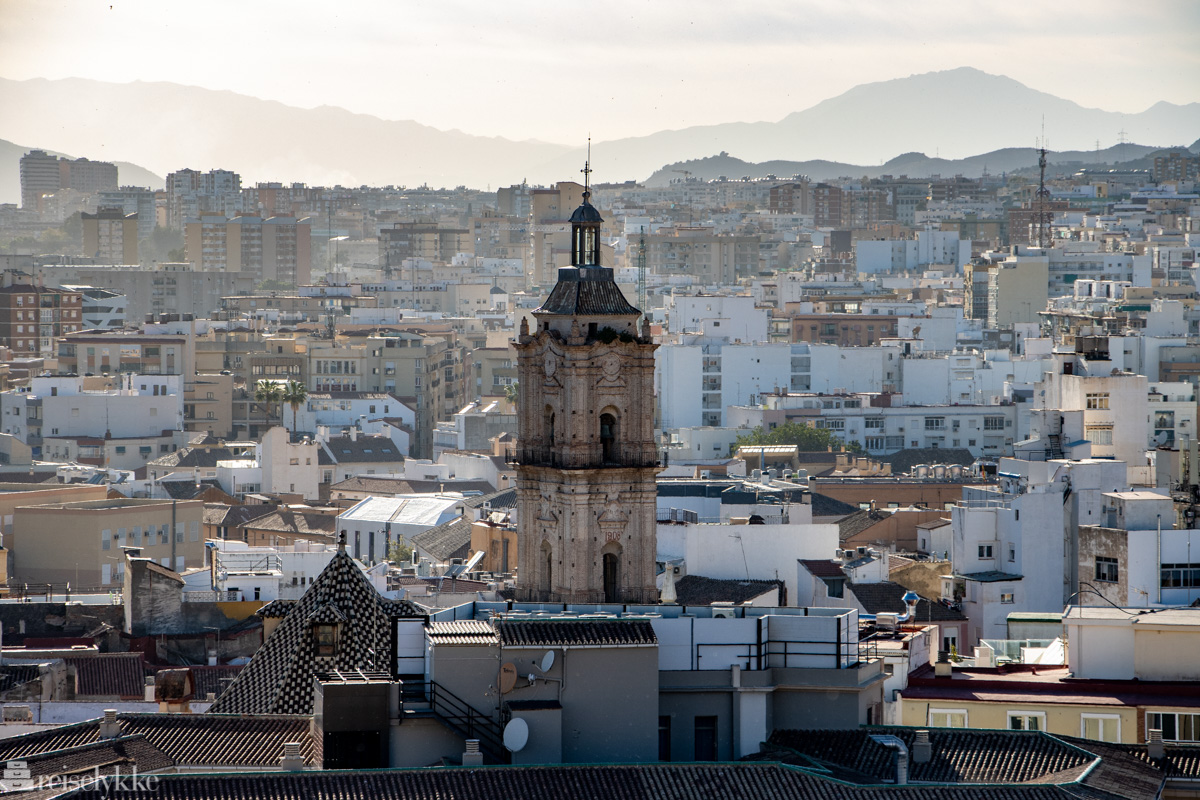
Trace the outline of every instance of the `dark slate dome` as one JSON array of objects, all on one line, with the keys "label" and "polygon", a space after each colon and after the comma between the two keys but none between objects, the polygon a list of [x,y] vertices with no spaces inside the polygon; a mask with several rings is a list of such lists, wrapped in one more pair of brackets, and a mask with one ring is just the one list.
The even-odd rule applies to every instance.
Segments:
[{"label": "dark slate dome", "polygon": [[601,215],[595,207],[591,205],[588,199],[588,193],[585,193],[582,204],[574,211],[569,220],[572,223],[599,223],[603,222]]}]

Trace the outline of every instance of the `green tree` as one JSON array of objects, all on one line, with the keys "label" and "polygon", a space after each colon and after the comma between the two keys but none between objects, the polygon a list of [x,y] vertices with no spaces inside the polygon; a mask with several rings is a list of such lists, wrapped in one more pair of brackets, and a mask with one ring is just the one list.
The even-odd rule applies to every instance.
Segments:
[{"label": "green tree", "polygon": [[519,382],[513,382],[505,386],[505,397],[514,407],[516,406],[519,394]]},{"label": "green tree", "polygon": [[818,429],[803,423],[787,422],[769,430],[759,427],[738,437],[732,448],[734,452],[740,447],[747,447],[781,445],[796,445],[801,452],[827,451],[831,447],[835,450],[861,451],[861,446],[857,441],[845,444],[828,429]]},{"label": "green tree", "polygon": [[272,406],[277,403],[281,402],[283,398],[283,389],[278,383],[271,381],[261,380],[255,385],[254,394],[254,400],[265,405],[269,418],[272,413]]},{"label": "green tree", "polygon": [[293,433],[295,433],[297,425],[297,415],[299,407],[306,401],[308,394],[307,387],[301,382],[294,380],[289,380],[282,388],[280,398],[281,401],[287,403],[291,408],[293,412]]},{"label": "green tree", "polygon": [[392,544],[388,554],[388,560],[395,564],[406,563],[411,563],[413,550],[412,546],[408,544],[404,537],[400,536]]}]

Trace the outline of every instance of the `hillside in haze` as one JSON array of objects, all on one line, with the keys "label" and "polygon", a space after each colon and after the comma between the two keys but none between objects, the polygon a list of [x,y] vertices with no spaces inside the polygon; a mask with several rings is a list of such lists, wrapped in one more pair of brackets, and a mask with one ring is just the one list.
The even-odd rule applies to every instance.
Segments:
[{"label": "hillside in haze", "polygon": [[[232,93],[164,83],[113,84],[81,79],[15,81],[0,79],[0,138],[99,159],[133,161],[161,175],[184,167],[236,169],[248,184],[264,180],[303,181],[314,184],[496,187],[522,181],[545,183],[578,178],[584,148],[439,130],[413,121],[390,121],[329,106],[306,110]],[[1136,115],[1091,109],[1029,88],[1008,78],[962,68],[860,86],[799,112],[781,108],[778,122],[736,122],[677,130],[593,144],[593,163],[598,181],[644,179],[665,164],[730,152],[750,162],[828,160],[850,164],[876,164],[899,153],[933,153],[934,158],[954,159],[1010,148],[1032,148],[1044,125],[1050,148],[1086,151],[1116,142],[1120,131],[1129,139],[1157,148],[1194,141],[1200,132],[1200,102],[1181,106],[1161,102]],[[487,130],[486,119],[475,127]]]},{"label": "hillside in haze", "polygon": [[[20,184],[19,159],[31,149],[47,149],[21,146],[0,138],[0,203],[20,204]],[[118,178],[120,185],[138,186],[158,190],[163,188],[164,184],[163,178],[135,164],[120,162],[115,162],[118,169]],[[47,150],[50,154],[72,158],[78,157],[55,151]],[[98,160],[103,160],[93,156],[89,156]]]},{"label": "hillside in haze", "polygon": [[[991,175],[1037,168],[1038,152],[1035,148],[1008,148],[961,159],[932,158],[919,152],[900,155],[880,165],[866,165],[818,160],[802,161],[775,160],[758,163],[749,162],[727,154],[669,164],[654,172],[644,183],[648,186],[663,186],[684,177],[684,171],[701,180],[712,180],[722,176],[732,179],[744,177],[759,178],[772,174],[782,179],[804,174],[814,181],[830,180],[838,177],[875,178],[885,175],[919,177],[960,175],[977,179],[986,171]],[[1060,172],[1072,173],[1082,167],[1120,164],[1123,168],[1148,169],[1153,167],[1153,156],[1160,149],[1127,143],[1103,150],[1048,152],[1048,176]]]}]

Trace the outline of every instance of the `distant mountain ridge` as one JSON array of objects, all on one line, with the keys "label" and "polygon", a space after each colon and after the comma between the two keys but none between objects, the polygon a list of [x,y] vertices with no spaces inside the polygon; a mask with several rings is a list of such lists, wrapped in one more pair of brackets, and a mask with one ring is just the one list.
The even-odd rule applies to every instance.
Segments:
[{"label": "distant mountain ridge", "polygon": [[[862,178],[877,178],[884,175],[925,178],[937,175],[948,177],[956,175],[977,178],[987,172],[994,175],[1035,168],[1038,160],[1038,151],[1033,148],[1006,148],[961,159],[932,158],[922,153],[905,153],[879,165],[865,165],[820,160],[802,161],[775,160],[758,163],[749,162],[727,154],[669,164],[654,172],[644,183],[651,187],[661,187],[681,178],[684,172],[704,180],[712,180],[724,176],[731,179],[744,177],[761,178],[772,174],[783,179],[802,174],[814,181],[826,181],[841,177]],[[1120,165],[1131,168],[1149,168],[1140,161],[1153,154],[1161,152],[1160,148],[1128,143],[1096,151],[1047,152],[1049,174],[1090,166]]]},{"label": "distant mountain ridge", "polygon": [[[8,111],[0,122],[0,138],[97,158],[130,161],[162,174],[187,167],[236,169],[247,183],[271,180],[317,184],[497,187],[527,180],[544,184],[577,177],[585,149],[537,141],[520,141],[441,130],[413,121],[386,120],[329,106],[302,109],[233,93],[165,83],[116,84],[80,79],[14,81],[0,78],[0,106]],[[1181,105],[1160,102],[1135,115],[1091,109],[1029,88],[1009,78],[963,68],[862,85],[803,110],[785,113],[777,122],[735,122],[659,132],[645,136],[595,142],[591,156],[597,181],[643,179],[667,164],[729,151],[750,162],[794,161],[812,165],[814,155],[836,164],[870,164],[897,153],[934,153],[933,161],[1033,145],[1044,124],[1050,147],[1094,152],[1096,140],[1112,144],[1120,133],[1154,148],[1195,141],[1200,131],[1200,102]]]}]

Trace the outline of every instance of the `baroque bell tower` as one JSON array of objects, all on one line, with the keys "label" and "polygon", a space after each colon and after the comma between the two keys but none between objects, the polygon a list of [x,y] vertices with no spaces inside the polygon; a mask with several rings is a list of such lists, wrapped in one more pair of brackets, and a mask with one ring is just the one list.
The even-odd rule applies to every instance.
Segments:
[{"label": "baroque bell tower", "polygon": [[533,312],[536,331],[523,320],[518,342],[518,428],[517,483],[519,518],[517,595],[520,600],[589,603],[655,603],[657,450],[653,431],[655,345],[650,339],[648,323],[638,330],[639,310],[628,302],[615,282],[612,268],[600,266],[600,213],[590,203],[586,184],[582,203],[571,216],[571,266],[559,268],[557,284],[541,306]]}]

